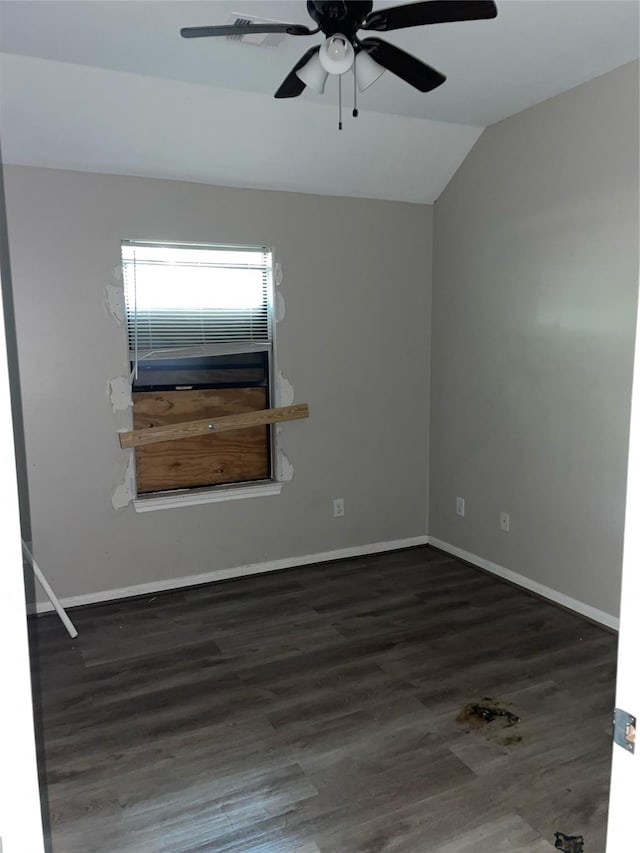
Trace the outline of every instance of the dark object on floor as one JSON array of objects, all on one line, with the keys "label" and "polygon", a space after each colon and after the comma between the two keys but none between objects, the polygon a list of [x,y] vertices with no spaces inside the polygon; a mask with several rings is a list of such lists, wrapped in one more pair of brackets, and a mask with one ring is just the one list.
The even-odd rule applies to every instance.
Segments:
[{"label": "dark object on floor", "polygon": [[555,832],[555,847],[565,853],[584,853],[584,839],[582,835],[576,836],[568,836],[561,832]]},{"label": "dark object on floor", "polygon": [[481,722],[490,723],[498,717],[502,717],[506,718],[508,727],[520,722],[520,718],[515,714],[499,707],[472,703],[466,706],[457,717],[458,722]]}]

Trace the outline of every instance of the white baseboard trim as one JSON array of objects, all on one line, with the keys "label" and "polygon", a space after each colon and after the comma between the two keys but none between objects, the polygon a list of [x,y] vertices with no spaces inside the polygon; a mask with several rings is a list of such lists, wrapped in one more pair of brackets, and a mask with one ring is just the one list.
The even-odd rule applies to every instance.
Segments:
[{"label": "white baseboard trim", "polygon": [[[276,571],[289,568],[404,549],[428,544],[428,536],[422,535],[405,539],[373,543],[361,546],[348,547],[314,554],[291,557],[265,562],[212,571],[200,574],[163,580],[153,581],[148,583],[74,596],[61,599],[61,604],[66,609],[84,605],[100,603],[136,596],[153,594],[164,591],[229,579]],[[54,609],[50,602],[46,601],[29,605],[26,610],[29,614],[50,612]]]},{"label": "white baseboard trim", "polygon": [[482,569],[539,595],[588,618],[611,629],[619,630],[619,619],[608,613],[564,594],[548,586],[541,584],[511,570],[429,535],[429,544]]}]

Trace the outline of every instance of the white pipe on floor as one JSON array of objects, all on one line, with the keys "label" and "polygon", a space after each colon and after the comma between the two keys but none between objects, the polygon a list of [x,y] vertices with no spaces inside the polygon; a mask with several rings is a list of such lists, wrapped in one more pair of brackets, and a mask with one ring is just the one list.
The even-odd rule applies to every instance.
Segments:
[{"label": "white pipe on floor", "polygon": [[32,567],[36,577],[53,606],[69,634],[72,639],[78,636],[78,632],[48,582],[34,558],[32,553],[22,539],[22,547],[24,554]]}]

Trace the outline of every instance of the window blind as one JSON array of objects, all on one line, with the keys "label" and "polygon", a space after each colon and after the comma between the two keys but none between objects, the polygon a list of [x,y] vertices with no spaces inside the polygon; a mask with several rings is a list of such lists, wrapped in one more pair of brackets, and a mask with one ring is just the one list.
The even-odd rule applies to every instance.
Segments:
[{"label": "window blind", "polygon": [[126,240],[122,245],[122,258],[130,359],[135,362],[143,358],[189,357],[226,352],[239,352],[269,348],[272,335],[271,310],[271,252],[265,247],[237,247],[141,243]]}]

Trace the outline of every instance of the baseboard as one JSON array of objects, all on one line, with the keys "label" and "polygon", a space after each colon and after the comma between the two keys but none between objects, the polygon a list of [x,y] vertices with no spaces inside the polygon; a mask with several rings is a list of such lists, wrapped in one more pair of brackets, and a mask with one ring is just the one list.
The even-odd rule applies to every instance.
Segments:
[{"label": "baseboard", "polygon": [[[405,539],[380,542],[305,555],[217,570],[204,573],[143,584],[69,597],[60,600],[64,609],[100,603],[137,596],[153,594],[174,589],[281,570],[301,566],[369,555],[420,546],[428,544],[428,537],[423,535]],[[29,614],[50,612],[54,609],[50,602],[46,601],[29,605],[26,610]]]},{"label": "baseboard", "polygon": [[[612,615],[474,554],[431,536],[422,535],[405,539],[380,542],[305,555],[217,570],[204,573],[74,596],[61,599],[62,607],[70,608],[162,592],[191,586],[303,566],[415,547],[428,544],[571,610],[609,628],[618,631],[620,620]],[[49,601],[29,605],[26,610],[29,614],[50,612],[54,609]]]},{"label": "baseboard", "polygon": [[564,594],[548,586],[541,584],[511,570],[431,536],[428,536],[429,544],[501,578],[505,579],[538,595],[562,606],[606,627],[617,631],[619,627],[619,619],[608,613]]}]

